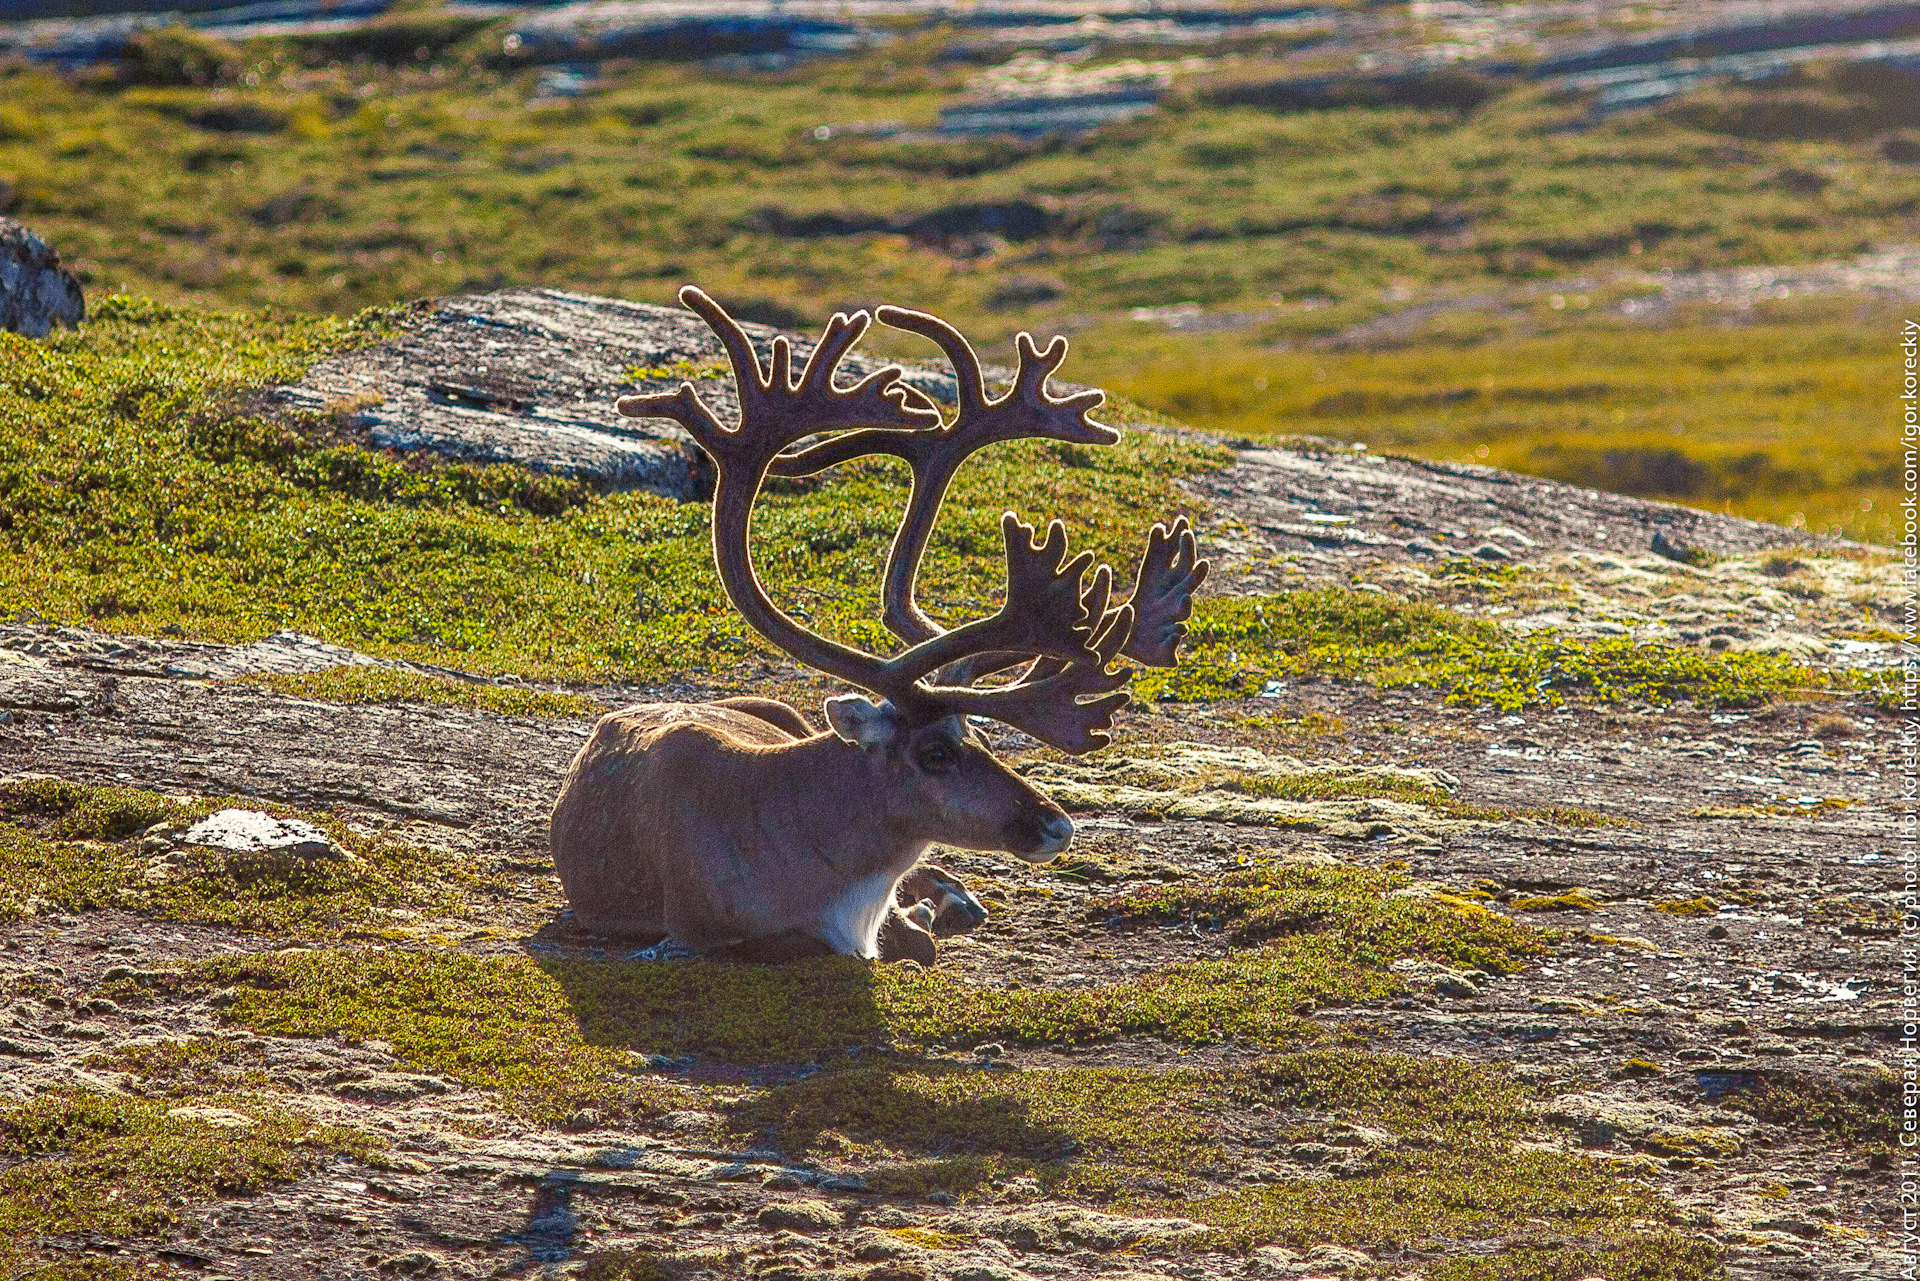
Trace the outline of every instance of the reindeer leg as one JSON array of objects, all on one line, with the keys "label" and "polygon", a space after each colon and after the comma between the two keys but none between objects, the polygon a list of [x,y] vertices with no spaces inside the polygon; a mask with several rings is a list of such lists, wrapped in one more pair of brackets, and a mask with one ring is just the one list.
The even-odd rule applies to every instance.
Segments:
[{"label": "reindeer leg", "polygon": [[881,926],[877,942],[877,959],[883,962],[913,961],[930,967],[936,959],[937,947],[928,927],[932,919],[932,912],[928,904],[922,903],[904,911],[897,905],[892,906]]},{"label": "reindeer leg", "polygon": [[900,907],[907,908],[919,903],[929,904],[932,914],[928,932],[938,937],[969,933],[984,923],[989,914],[984,905],[969,892],[957,876],[940,866],[922,863],[916,866],[900,883],[896,892],[896,900]]}]

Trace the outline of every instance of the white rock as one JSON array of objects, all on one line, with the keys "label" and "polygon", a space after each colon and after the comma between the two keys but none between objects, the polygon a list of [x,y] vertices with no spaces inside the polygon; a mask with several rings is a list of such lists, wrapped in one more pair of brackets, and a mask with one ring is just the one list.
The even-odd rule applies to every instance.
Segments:
[{"label": "white rock", "polygon": [[75,329],[86,313],[81,285],[61,261],[58,252],[42,238],[11,218],[0,217],[0,329],[32,338],[44,337],[56,324]]},{"label": "white rock", "polygon": [[219,811],[189,828],[181,838],[182,844],[243,854],[266,854],[301,859],[340,859],[346,855],[322,829],[301,820],[279,818],[254,810],[228,809]]}]

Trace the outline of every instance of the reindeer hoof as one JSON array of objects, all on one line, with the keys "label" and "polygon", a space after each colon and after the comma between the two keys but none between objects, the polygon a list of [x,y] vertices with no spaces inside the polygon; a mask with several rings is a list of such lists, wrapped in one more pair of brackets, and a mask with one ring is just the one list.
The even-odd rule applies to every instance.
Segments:
[{"label": "reindeer hoof", "polygon": [[669,937],[650,947],[640,949],[628,954],[627,959],[642,961],[663,961],[685,959],[691,959],[698,954],[692,950],[677,944]]}]

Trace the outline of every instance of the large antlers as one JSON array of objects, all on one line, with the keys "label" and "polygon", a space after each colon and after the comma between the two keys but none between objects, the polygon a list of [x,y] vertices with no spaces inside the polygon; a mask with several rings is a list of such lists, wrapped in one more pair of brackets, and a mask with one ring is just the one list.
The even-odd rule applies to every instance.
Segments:
[{"label": "large antlers", "polygon": [[[789,340],[776,336],[766,368],[744,330],[708,295],[689,285],[679,296],[713,328],[730,356],[741,407],[740,425],[728,430],[688,382],[673,392],[621,398],[617,407],[624,415],[668,417],[682,424],[715,462],[718,473],[713,520],[715,555],[723,586],[750,625],[805,664],[875,692],[906,711],[989,715],[1071,753],[1104,745],[1114,712],[1126,703],[1127,671],[1108,671],[1121,653],[1150,665],[1171,666],[1195,590],[1207,572],[1185,518],[1153,529],[1137,572],[1133,600],[1111,607],[1112,572],[1085,552],[1068,559],[1065,529],[1055,520],[1042,538],[1010,512],[1003,519],[1008,567],[1008,596],[996,614],[943,632],[913,600],[918,568],[951,479],[964,458],[990,442],[1034,437],[1089,444],[1115,442],[1119,433],[1086,417],[1104,398],[1097,390],[1054,399],[1045,384],[1066,356],[1066,339],[1057,337],[1042,352],[1025,333],[1018,336],[1019,367],[1008,393],[989,399],[978,358],[958,330],[931,315],[887,306],[878,310],[884,323],[931,338],[948,355],[957,376],[957,414],[949,425],[926,396],[900,381],[902,369],[891,365],[844,389],[833,385],[836,367],[869,326],[868,313],[835,314],[796,381]],[[750,511],[767,474],[806,475],[872,452],[900,456],[912,466],[913,488],[885,570],[885,622],[910,648],[884,660],[810,632],[772,603],[752,570],[749,540]],[[1025,662],[1028,669],[1014,683],[987,689],[929,682],[940,670],[986,672]],[[798,441],[827,432],[842,433],[787,453]]]}]

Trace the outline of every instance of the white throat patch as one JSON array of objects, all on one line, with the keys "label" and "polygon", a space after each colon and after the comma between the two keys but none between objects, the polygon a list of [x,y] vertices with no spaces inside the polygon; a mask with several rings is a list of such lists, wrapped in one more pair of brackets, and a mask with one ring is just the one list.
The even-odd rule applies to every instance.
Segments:
[{"label": "white throat patch", "polygon": [[828,903],[821,916],[821,936],[839,953],[870,959],[876,959],[878,935],[894,896],[894,887],[898,877],[882,872],[854,882]]}]

